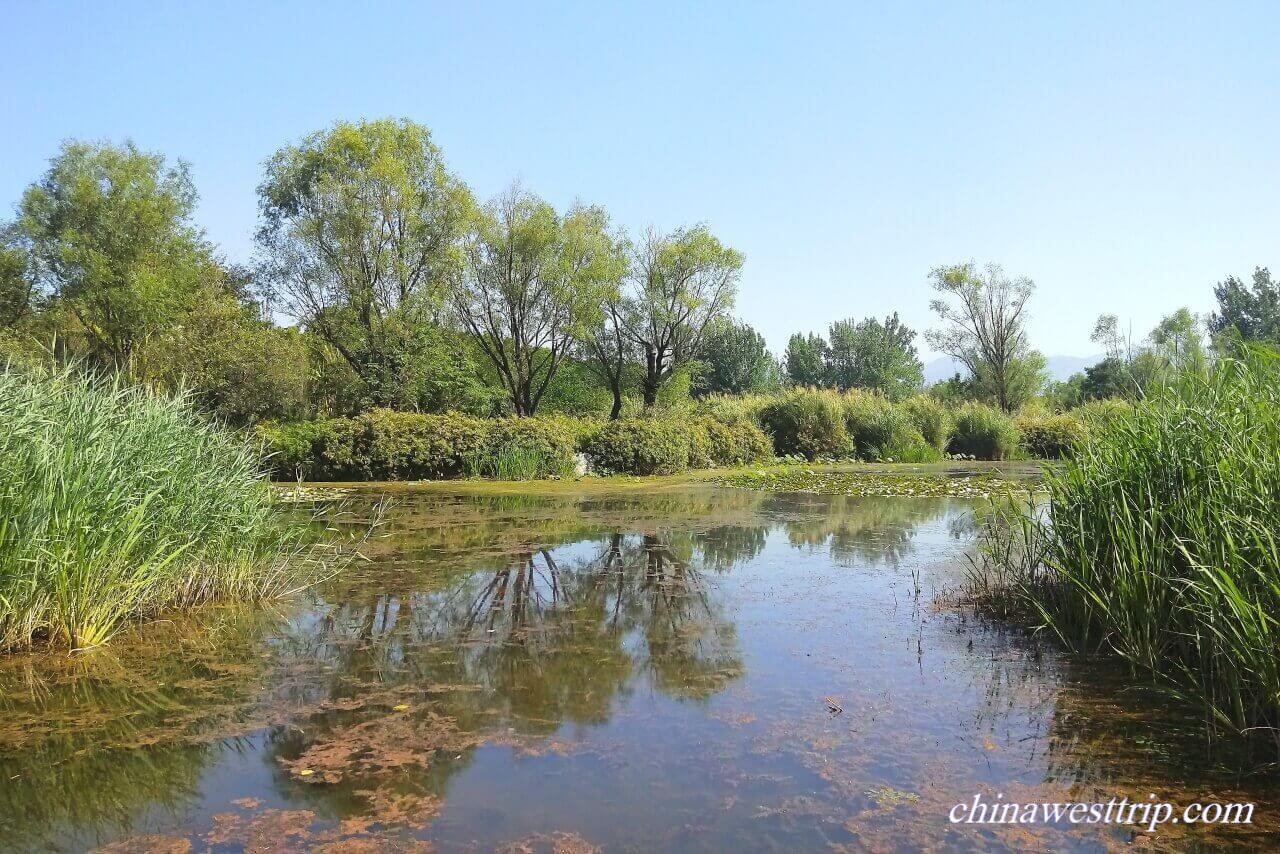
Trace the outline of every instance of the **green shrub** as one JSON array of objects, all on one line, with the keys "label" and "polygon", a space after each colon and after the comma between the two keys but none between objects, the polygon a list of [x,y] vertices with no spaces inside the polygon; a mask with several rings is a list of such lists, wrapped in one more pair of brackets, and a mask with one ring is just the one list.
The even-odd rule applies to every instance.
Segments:
[{"label": "green shrub", "polygon": [[409,480],[457,477],[467,472],[468,461],[475,459],[487,450],[492,422],[457,414],[429,415],[375,409],[350,419],[334,419],[327,422],[328,432],[317,449],[316,474],[324,479],[341,480]]},{"label": "green shrub", "polygon": [[1088,426],[1073,413],[1043,415],[1019,415],[1014,422],[1022,449],[1031,457],[1043,459],[1060,459],[1070,456],[1088,436]]},{"label": "green shrub", "polygon": [[282,422],[267,421],[258,424],[252,429],[264,448],[264,459],[273,475],[280,478],[310,480],[315,478],[316,450],[329,440],[330,432],[329,421],[314,421]]},{"label": "green shrub", "polygon": [[926,394],[920,394],[906,399],[902,404],[902,409],[928,444],[939,452],[945,451],[954,429],[954,420],[950,411],[938,399]]},{"label": "green shrub", "polygon": [[635,418],[607,422],[584,436],[581,445],[594,470],[606,473],[625,473],[639,475],[657,475],[678,473],[689,466],[692,447],[689,427],[686,423],[650,418]]},{"label": "green shrub", "polygon": [[1011,419],[1001,411],[981,403],[969,402],[962,406],[956,414],[954,430],[948,446],[951,453],[967,455],[984,460],[1003,460],[1009,458],[1017,448],[1018,436]]},{"label": "green shrub", "polygon": [[481,450],[465,461],[469,473],[505,480],[529,480],[553,476],[562,477],[572,476],[576,445],[584,423],[570,418],[550,416],[534,418],[510,418],[491,421]]},{"label": "green shrub", "polygon": [[887,460],[919,462],[937,458],[938,453],[928,446],[921,434],[904,410],[879,394],[857,390],[852,390],[842,395],[842,406],[846,427],[858,456],[866,460]]},{"label": "green shrub", "polygon": [[46,372],[0,372],[0,648],[44,639],[77,648],[105,642],[126,619],[152,616],[162,609],[221,598],[254,599],[279,594],[315,579],[318,571],[307,526],[281,513],[259,468],[260,442],[225,430],[198,415],[189,397],[172,398],[61,368]]},{"label": "green shrub", "polygon": [[777,400],[777,396],[764,394],[743,394],[739,395],[713,394],[705,397],[698,402],[696,409],[698,414],[711,418],[725,425],[739,424],[744,422],[759,425],[761,409]]},{"label": "green shrub", "polygon": [[717,466],[735,466],[758,461],[772,456],[772,445],[767,435],[753,422],[745,420],[725,423],[712,417],[702,417],[700,422],[706,432],[709,443],[709,464]]},{"label": "green shrub", "polygon": [[823,457],[846,457],[852,452],[852,445],[847,430],[839,396],[834,393],[814,389],[803,388],[792,390],[761,408],[760,421],[772,436],[775,450],[780,455],[799,455],[811,460]]}]

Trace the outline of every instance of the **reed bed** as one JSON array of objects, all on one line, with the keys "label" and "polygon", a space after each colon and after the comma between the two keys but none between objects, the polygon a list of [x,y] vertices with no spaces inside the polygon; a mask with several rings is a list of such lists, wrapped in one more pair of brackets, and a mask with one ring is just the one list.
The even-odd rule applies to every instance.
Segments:
[{"label": "reed bed", "polygon": [[1222,360],[1209,375],[1184,375],[1125,414],[1100,425],[1062,467],[1046,471],[1047,502],[1039,513],[990,519],[971,583],[978,602],[1001,615],[1016,614],[1043,626],[1072,651],[1119,655],[1137,672],[1171,693],[1201,705],[1211,724],[1237,731],[1280,726],[1280,360],[1274,352],[1258,350],[1241,359]]},{"label": "reed bed", "polygon": [[185,396],[169,397],[67,367],[36,373],[8,369],[0,373],[0,647],[13,648],[44,641],[80,649],[107,641],[125,620],[151,616],[165,608],[191,605],[219,598],[255,600],[284,594],[314,581],[329,566],[315,525],[280,510],[262,473],[256,444],[200,417]]}]

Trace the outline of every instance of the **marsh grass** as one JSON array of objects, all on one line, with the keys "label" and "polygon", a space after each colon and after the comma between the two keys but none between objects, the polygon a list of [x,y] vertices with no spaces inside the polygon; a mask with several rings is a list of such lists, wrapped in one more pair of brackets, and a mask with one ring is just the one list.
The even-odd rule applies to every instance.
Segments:
[{"label": "marsh grass", "polygon": [[989,524],[970,585],[978,601],[1038,622],[1074,652],[1116,654],[1171,693],[1200,704],[1212,724],[1235,730],[1280,726],[1280,358],[1269,352],[1255,352],[1240,360],[1223,360],[1210,375],[1188,375],[1151,396],[1128,414],[1099,425],[1070,461],[1046,472],[1047,512]]},{"label": "marsh grass", "polygon": [[468,456],[466,462],[467,471],[472,476],[507,481],[529,481],[547,477],[570,478],[574,475],[573,465],[559,456],[548,453],[538,448],[526,447],[515,444],[506,444],[492,451],[484,451]]},{"label": "marsh grass", "polygon": [[281,512],[261,471],[256,445],[201,418],[184,396],[166,397],[113,380],[94,378],[72,367],[37,373],[6,370],[0,374],[0,647],[10,648],[44,640],[78,649],[103,643],[128,619],[151,616],[167,607],[191,605],[218,598],[254,600],[288,593],[316,579],[329,566],[313,520]]}]

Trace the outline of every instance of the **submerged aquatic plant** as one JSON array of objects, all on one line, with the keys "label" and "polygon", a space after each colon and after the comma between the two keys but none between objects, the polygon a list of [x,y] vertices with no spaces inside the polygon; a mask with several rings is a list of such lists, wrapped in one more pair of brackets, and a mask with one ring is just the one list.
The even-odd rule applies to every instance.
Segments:
[{"label": "submerged aquatic plant", "polygon": [[[1209,720],[1235,730],[1280,726],[1280,356],[1260,350],[1240,359],[1225,359],[1209,374],[1188,374],[1136,406],[1131,413],[1098,426],[1062,468],[1046,471],[1047,514],[988,529],[978,585],[979,600],[1002,597],[1049,629],[1066,646],[1081,653],[1113,652],[1172,692],[1201,704]],[[993,585],[991,572],[1004,573]]]},{"label": "submerged aquatic plant", "polygon": [[313,524],[280,510],[260,469],[258,450],[251,442],[202,418],[184,396],[167,397],[122,382],[94,377],[72,367],[36,373],[8,369],[0,373],[0,648],[47,640],[78,648],[101,644],[127,619],[152,615],[164,607],[189,605],[218,598],[255,599],[287,593],[314,580],[326,567]]}]

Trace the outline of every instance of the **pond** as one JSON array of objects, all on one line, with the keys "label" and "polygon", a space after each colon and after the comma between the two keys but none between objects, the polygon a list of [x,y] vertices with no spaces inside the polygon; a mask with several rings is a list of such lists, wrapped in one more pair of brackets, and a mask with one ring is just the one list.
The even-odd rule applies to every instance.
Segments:
[{"label": "pond", "polygon": [[[1161,847],[1277,847],[1275,775],[1256,760],[1205,741],[1191,717],[1150,692],[1121,689],[1121,673],[1069,660],[1040,641],[978,621],[955,602],[973,532],[973,505],[954,498],[826,496],[687,485],[527,495],[396,488],[384,523],[354,568],[277,610],[217,609],[134,628],[92,654],[15,656],[0,663],[0,850],[416,851],[869,850],[933,847],[1103,850],[1136,842]],[[1229,827],[951,824],[948,812],[978,795],[988,801],[1148,801],[1150,795],[1175,804],[1214,800],[1255,802],[1254,823]],[[372,507],[384,491],[369,487],[355,493],[356,507]]]}]

